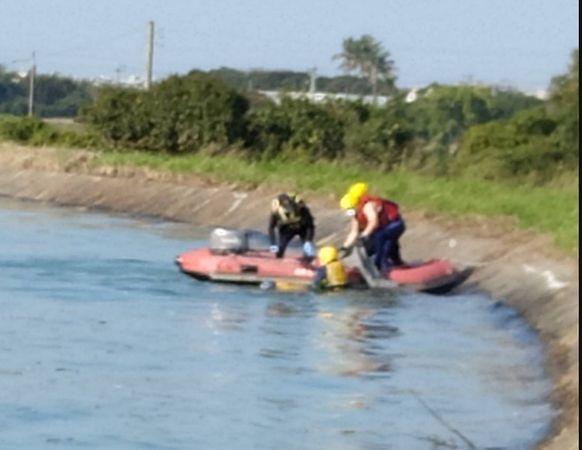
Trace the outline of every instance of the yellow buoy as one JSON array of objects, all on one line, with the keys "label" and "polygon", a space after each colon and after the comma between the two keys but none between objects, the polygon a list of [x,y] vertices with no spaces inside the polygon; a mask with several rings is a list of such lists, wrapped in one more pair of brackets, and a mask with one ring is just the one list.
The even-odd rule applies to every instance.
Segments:
[{"label": "yellow buoy", "polygon": [[289,281],[277,280],[275,284],[275,288],[279,291],[286,292],[306,292],[310,289],[308,284],[295,282]]}]

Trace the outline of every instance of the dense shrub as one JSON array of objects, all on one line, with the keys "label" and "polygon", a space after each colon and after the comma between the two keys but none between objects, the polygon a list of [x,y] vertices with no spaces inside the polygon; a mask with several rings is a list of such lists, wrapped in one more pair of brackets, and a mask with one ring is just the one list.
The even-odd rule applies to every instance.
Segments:
[{"label": "dense shrub", "polygon": [[378,166],[390,169],[405,163],[407,146],[413,139],[413,135],[406,123],[393,118],[383,110],[373,109],[365,120],[358,122],[351,121],[346,131],[346,151],[348,158],[364,164]]},{"label": "dense shrub", "polygon": [[491,87],[469,86],[449,86],[433,85],[418,92],[418,98],[408,106],[406,114],[412,125],[417,136],[429,141],[437,141],[447,145],[458,139],[467,128],[494,120],[509,117],[518,111],[539,105],[539,100],[511,90],[503,90]]},{"label": "dense shrub", "polygon": [[24,118],[6,115],[2,115],[0,118],[0,136],[1,138],[15,141],[23,143],[28,142],[32,139],[34,135],[46,129],[46,125],[41,121],[35,118],[24,117]]},{"label": "dense shrub", "polygon": [[[578,51],[573,54],[574,61],[568,73],[553,80],[551,98],[547,103],[510,89],[468,85],[452,86],[432,85],[417,92],[416,98],[410,98],[407,91],[395,92],[384,107],[376,107],[359,102],[333,101],[319,103],[285,97],[277,104],[255,93],[245,98],[221,80],[200,72],[168,78],[148,91],[114,88],[103,89],[97,99],[84,115],[86,121],[94,125],[111,142],[122,147],[175,153],[194,152],[210,145],[220,150],[234,144],[249,156],[267,159],[281,155],[328,159],[391,170],[397,167],[405,167],[441,175],[468,173],[476,177],[492,179],[525,178],[541,182],[560,172],[577,170],[579,156],[578,129]],[[301,77],[287,74],[263,74],[265,83],[284,78],[298,83]],[[245,78],[235,71],[221,69],[233,82],[243,83]]]},{"label": "dense shrub", "polygon": [[143,102],[143,95],[139,90],[108,86],[101,89],[94,103],[89,107],[82,110],[80,117],[82,121],[92,125],[103,134],[105,138],[114,143],[136,143],[146,135],[149,130],[149,115],[146,111],[140,115],[140,106]]},{"label": "dense shrub", "polygon": [[21,143],[33,145],[56,145],[77,148],[102,148],[104,144],[102,136],[92,131],[83,130],[81,131],[73,131],[60,129],[45,122],[35,117],[20,117],[8,115],[0,115],[0,139],[12,140]]},{"label": "dense shrub", "polygon": [[470,172],[478,176],[492,179],[527,178],[539,183],[548,181],[563,172],[577,172],[579,163],[579,116],[578,51],[574,51],[573,60],[568,74],[554,79],[551,96],[548,103],[516,113],[509,119],[472,127],[465,134],[457,157],[454,164],[456,172]]},{"label": "dense shrub", "polygon": [[270,104],[265,104],[251,112],[249,116],[249,129],[247,143],[254,147],[255,151],[264,156],[273,156],[294,149],[302,152],[308,156],[332,159],[342,156],[344,149],[344,125],[341,118],[341,114],[330,104],[316,104],[304,99],[292,99],[284,96],[280,105]]},{"label": "dense shrub", "polygon": [[248,101],[221,81],[203,74],[195,73],[184,77],[173,76],[156,85],[150,91],[122,88],[106,88],[101,90],[94,104],[83,112],[83,120],[99,129],[111,142],[129,148],[137,148],[154,151],[164,150],[173,153],[194,152],[211,143],[225,145],[231,144],[244,138],[246,129],[245,116],[248,106]]},{"label": "dense shrub", "polygon": [[195,151],[202,147],[211,143],[223,145],[231,144],[244,137],[245,129],[245,115],[248,108],[248,100],[219,80],[204,74],[195,74],[185,77],[173,76],[158,84],[151,92],[150,102],[152,127],[149,137],[151,141],[149,147],[155,149],[160,143],[164,143],[164,148],[173,152]]},{"label": "dense shrub", "polygon": [[571,59],[571,63],[566,74],[553,78],[551,86],[551,95],[547,106],[548,114],[557,121],[557,127],[552,136],[553,145],[559,146],[567,157],[572,161],[579,161],[579,54],[579,50],[577,49],[572,52]]}]

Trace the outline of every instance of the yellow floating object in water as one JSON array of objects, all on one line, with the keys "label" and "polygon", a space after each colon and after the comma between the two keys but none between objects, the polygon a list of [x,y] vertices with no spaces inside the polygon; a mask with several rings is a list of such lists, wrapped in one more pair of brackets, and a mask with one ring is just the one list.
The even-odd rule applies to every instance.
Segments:
[{"label": "yellow floating object in water", "polygon": [[275,284],[275,288],[279,291],[286,292],[306,292],[310,289],[308,284],[295,282],[289,281],[277,280]]}]

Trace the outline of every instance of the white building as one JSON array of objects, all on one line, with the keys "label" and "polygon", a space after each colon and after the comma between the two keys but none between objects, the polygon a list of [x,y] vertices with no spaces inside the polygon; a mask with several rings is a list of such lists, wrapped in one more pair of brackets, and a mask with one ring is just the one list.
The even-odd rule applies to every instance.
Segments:
[{"label": "white building", "polygon": [[[360,100],[371,105],[374,101],[373,96],[369,95],[365,96],[350,94],[338,93],[338,94],[322,92],[293,92],[271,91],[264,91],[260,90],[258,92],[272,100],[276,103],[280,103],[282,97],[285,96],[295,99],[305,98],[316,103],[320,103],[329,100],[339,100],[356,101]],[[385,96],[376,96],[376,103],[378,106],[382,106],[386,104],[389,98]]]}]

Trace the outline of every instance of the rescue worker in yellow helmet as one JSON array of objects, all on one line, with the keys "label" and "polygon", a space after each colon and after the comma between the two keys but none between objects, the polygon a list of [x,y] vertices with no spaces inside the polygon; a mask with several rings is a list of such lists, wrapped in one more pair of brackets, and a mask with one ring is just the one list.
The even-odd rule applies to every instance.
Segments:
[{"label": "rescue worker in yellow helmet", "polygon": [[398,204],[389,200],[368,194],[368,187],[366,183],[356,183],[350,187],[348,191],[340,201],[340,205],[352,219],[350,231],[340,251],[342,256],[346,256],[357,242],[361,243],[369,256],[374,256],[374,263],[381,273],[385,273],[395,266],[405,265],[400,255],[399,239],[405,230],[405,222],[401,216]]},{"label": "rescue worker in yellow helmet", "polygon": [[338,289],[346,287],[348,283],[348,278],[344,267],[339,258],[337,249],[333,246],[327,246],[321,248],[318,253],[318,257],[320,266],[317,271],[314,279],[312,283],[312,288],[317,291]]},{"label": "rescue worker in yellow helmet", "polygon": [[300,238],[303,244],[303,254],[306,259],[313,259],[315,256],[315,247],[313,243],[315,231],[314,219],[309,209],[301,197],[294,193],[282,193],[275,198],[272,202],[268,230],[270,242],[270,251],[275,254],[277,258],[283,257],[289,243],[296,235]]}]

